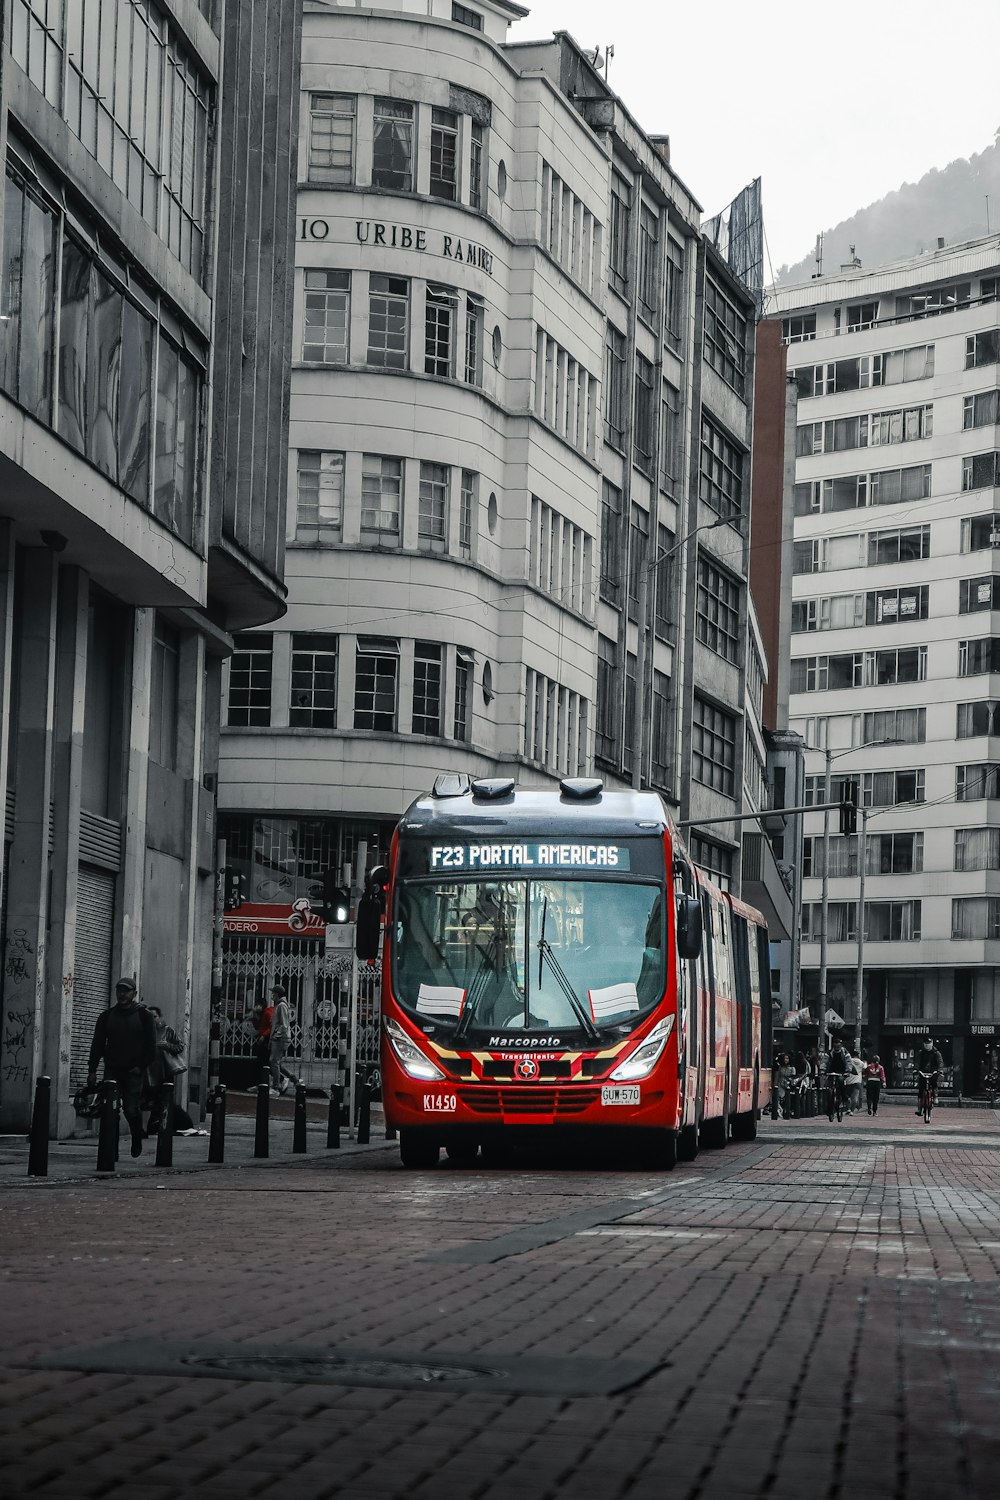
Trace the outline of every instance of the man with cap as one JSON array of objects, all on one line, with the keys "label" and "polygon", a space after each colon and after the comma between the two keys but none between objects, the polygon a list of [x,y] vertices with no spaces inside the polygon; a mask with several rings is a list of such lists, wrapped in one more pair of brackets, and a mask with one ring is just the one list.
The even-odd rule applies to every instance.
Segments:
[{"label": "man with cap", "polygon": [[95,1086],[97,1065],[103,1060],[105,1081],[113,1080],[117,1085],[122,1108],[131,1133],[131,1155],[136,1158],[141,1154],[143,1141],[141,1098],[146,1069],[153,1063],[157,1053],[155,1026],[151,1014],[138,1003],[136,985],[130,978],[122,977],[115,986],[115,1004],[99,1014],[89,1055],[88,1087]]}]

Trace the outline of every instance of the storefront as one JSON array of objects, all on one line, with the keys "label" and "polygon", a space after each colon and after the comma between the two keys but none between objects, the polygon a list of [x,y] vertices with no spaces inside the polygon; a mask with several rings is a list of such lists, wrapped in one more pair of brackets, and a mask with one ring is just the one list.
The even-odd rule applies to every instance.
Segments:
[{"label": "storefront", "polygon": [[924,1038],[930,1036],[944,1063],[938,1091],[943,1094],[955,1093],[956,1060],[952,1025],[948,1024],[917,1022],[883,1022],[880,1041],[876,1049],[884,1066],[888,1089],[916,1091],[915,1062]]}]

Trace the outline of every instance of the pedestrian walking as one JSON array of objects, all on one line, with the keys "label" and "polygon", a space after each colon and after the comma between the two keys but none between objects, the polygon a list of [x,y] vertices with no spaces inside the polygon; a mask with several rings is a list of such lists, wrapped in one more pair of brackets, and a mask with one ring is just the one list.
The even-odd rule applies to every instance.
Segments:
[{"label": "pedestrian walking", "polygon": [[161,1009],[156,1006],[147,1006],[148,1011],[153,1020],[156,1042],[156,1054],[146,1073],[146,1100],[149,1113],[146,1129],[147,1138],[157,1135],[160,1127],[161,1107],[160,1090],[163,1084],[177,1077],[187,1069],[183,1059],[183,1044],[171,1027],[165,1023]]},{"label": "pedestrian walking", "polygon": [[124,976],[115,985],[115,1003],[98,1016],[89,1057],[87,1082],[90,1088],[96,1085],[98,1064],[103,1062],[103,1078],[117,1084],[122,1110],[130,1129],[132,1158],[140,1157],[143,1147],[141,1103],[146,1073],[156,1057],[156,1038],[154,1022],[148,1010],[138,1003],[136,984]]},{"label": "pedestrian walking", "polygon": [[867,1101],[867,1108],[869,1115],[876,1116],[881,1092],[886,1083],[884,1069],[880,1062],[879,1055],[875,1053],[865,1066],[864,1077]]},{"label": "pedestrian walking", "polygon": [[254,1087],[259,1081],[259,1073],[269,1066],[271,1031],[273,1016],[273,1007],[257,1001],[253,1008],[250,1019],[256,1038],[253,1048],[253,1054],[258,1066],[258,1076],[255,1080]]},{"label": "pedestrian walking", "polygon": [[281,1070],[281,1062],[287,1051],[291,1040],[291,1016],[285,988],[277,984],[272,987],[270,994],[271,1021],[269,1062],[271,1075],[271,1088],[282,1095],[288,1090],[290,1079]]},{"label": "pedestrian walking", "polygon": [[848,1100],[848,1113],[860,1112],[860,1108],[863,1082],[863,1063],[859,1053],[855,1047],[854,1053],[849,1054],[849,1072],[847,1076],[847,1082],[849,1091]]}]

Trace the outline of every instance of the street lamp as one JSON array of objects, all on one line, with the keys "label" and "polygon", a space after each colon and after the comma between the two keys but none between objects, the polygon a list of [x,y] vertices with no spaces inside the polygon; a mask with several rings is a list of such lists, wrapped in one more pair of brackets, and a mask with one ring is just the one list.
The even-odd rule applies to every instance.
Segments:
[{"label": "street lamp", "polygon": [[702,523],[687,531],[684,536],[669,548],[656,555],[642,567],[639,580],[638,613],[639,632],[637,646],[636,681],[632,717],[633,766],[632,785],[634,790],[641,790],[643,760],[642,727],[648,652],[650,579],[655,570],[682,549],[692,537],[701,532],[733,524],[733,518],[720,516],[711,522]]},{"label": "street lamp", "polygon": [[[833,760],[858,751],[900,744],[897,738],[886,738],[848,747],[834,755],[829,747],[824,747],[825,765],[824,793],[823,864],[821,892],[821,910],[818,1051],[826,1049],[827,969],[830,835],[831,769]],[[864,888],[865,884],[867,809],[861,805],[863,799],[859,798],[858,858],[859,862],[858,956],[857,975],[857,1000],[859,1032],[861,1020],[864,938]],[[820,747],[806,743],[805,749],[818,752]]]}]

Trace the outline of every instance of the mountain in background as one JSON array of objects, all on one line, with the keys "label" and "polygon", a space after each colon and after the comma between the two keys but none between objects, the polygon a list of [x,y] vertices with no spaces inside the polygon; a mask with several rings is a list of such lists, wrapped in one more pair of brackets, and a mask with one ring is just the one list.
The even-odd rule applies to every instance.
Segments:
[{"label": "mountain in background", "polygon": [[[852,250],[865,269],[937,247],[939,236],[949,245],[987,234],[987,199],[989,195],[989,231],[1000,234],[1000,129],[993,145],[970,158],[954,160],[945,169],[932,169],[915,184],[907,183],[823,233],[823,271],[828,276],[852,261]],[[775,279],[779,286],[809,280],[816,271],[814,250],[796,265],[779,267]]]}]

